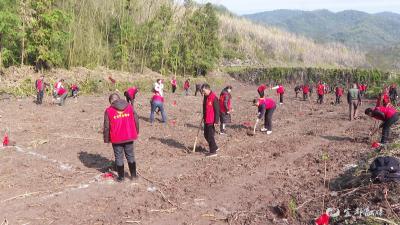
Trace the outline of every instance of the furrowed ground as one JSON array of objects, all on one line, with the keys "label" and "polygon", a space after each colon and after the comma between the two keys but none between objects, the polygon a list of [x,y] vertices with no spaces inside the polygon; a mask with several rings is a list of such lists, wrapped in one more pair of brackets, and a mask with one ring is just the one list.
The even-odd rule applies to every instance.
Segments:
[{"label": "furrowed ground", "polygon": [[[370,151],[366,138],[372,122],[360,114],[361,120],[350,122],[347,115],[347,103],[336,106],[329,104],[334,100],[331,94],[322,106],[316,104],[314,95],[311,102],[295,99],[292,88],[288,88],[284,105],[277,108],[273,121],[273,134],[268,136],[259,132],[253,137],[246,134],[255,121],[256,110],[251,101],[256,95],[256,87],[231,80],[233,87],[233,123],[229,126],[228,136],[217,135],[217,142],[221,149],[217,158],[206,159],[204,149],[208,147],[202,135],[196,154],[191,152],[201,117],[201,96],[184,96],[182,91],[175,95],[166,92],[166,109],[168,116],[168,125],[163,125],[158,122],[151,126],[148,119],[150,93],[139,93],[135,104],[140,118],[140,136],[134,147],[140,175],[138,180],[118,183],[102,178],[101,174],[109,168],[114,157],[110,146],[103,143],[101,133],[104,109],[108,106],[108,96],[81,96],[78,103],[68,99],[65,107],[50,105],[48,96],[43,106],[34,105],[33,99],[7,100],[0,101],[1,129],[10,129],[10,138],[16,142],[16,146],[0,149],[0,219],[6,218],[10,224],[207,224],[287,224],[287,220],[279,219],[273,212],[272,207],[279,205],[288,205],[291,199],[295,199],[297,206],[308,203],[298,209],[298,216],[288,224],[302,224],[321,214],[324,171],[324,163],[321,159],[323,151],[329,155],[327,179],[333,179],[343,172],[348,164],[354,164],[361,155]],[[270,90],[267,95],[277,97]],[[361,112],[369,105],[364,103]]]}]

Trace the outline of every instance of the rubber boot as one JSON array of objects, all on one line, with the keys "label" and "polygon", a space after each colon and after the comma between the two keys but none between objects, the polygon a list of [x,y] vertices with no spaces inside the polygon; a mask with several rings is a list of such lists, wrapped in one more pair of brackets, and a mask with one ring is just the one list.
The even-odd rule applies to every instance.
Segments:
[{"label": "rubber boot", "polygon": [[118,175],[117,180],[118,182],[122,182],[124,179],[124,167],[123,165],[121,166],[116,166],[117,171]]},{"label": "rubber boot", "polygon": [[133,163],[128,163],[129,168],[131,176],[132,179],[137,178],[136,166],[136,162],[131,162]]}]

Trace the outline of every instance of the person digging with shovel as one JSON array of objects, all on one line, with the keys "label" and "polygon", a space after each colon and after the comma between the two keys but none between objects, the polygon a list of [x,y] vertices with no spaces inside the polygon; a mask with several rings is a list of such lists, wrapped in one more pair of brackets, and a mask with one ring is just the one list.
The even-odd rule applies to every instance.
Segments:
[{"label": "person digging with shovel", "polygon": [[118,94],[115,93],[110,95],[109,99],[110,105],[105,111],[104,118],[103,138],[105,143],[112,143],[112,145],[114,152],[116,168],[118,174],[117,181],[120,182],[124,180],[124,153],[127,160],[130,173],[131,173],[131,178],[137,178],[136,169],[136,164],[134,154],[134,142],[137,140],[139,132],[139,122],[138,117],[133,108],[128,102],[120,98]]},{"label": "person digging with shovel", "polygon": [[388,141],[388,138],[390,134],[390,128],[397,122],[399,118],[399,114],[395,108],[391,106],[381,106],[377,107],[373,108],[375,109],[369,108],[365,109],[365,114],[375,119],[383,121],[381,125],[377,128],[371,132],[370,136],[373,136],[381,127],[382,129],[382,134],[381,138],[380,147],[382,147],[386,145]]},{"label": "person digging with shovel", "polygon": [[215,124],[219,123],[220,110],[218,97],[212,91],[209,84],[203,84],[201,88],[202,92],[204,96],[203,105],[203,110],[204,132],[204,136],[206,140],[209,145],[210,151],[205,157],[213,157],[217,156],[217,152],[219,149],[216,143],[215,138]]},{"label": "person digging with shovel", "polygon": [[126,101],[132,105],[134,104],[135,99],[136,95],[138,92],[139,91],[138,88],[134,87],[132,87],[128,88],[124,93],[125,98],[126,96]]}]

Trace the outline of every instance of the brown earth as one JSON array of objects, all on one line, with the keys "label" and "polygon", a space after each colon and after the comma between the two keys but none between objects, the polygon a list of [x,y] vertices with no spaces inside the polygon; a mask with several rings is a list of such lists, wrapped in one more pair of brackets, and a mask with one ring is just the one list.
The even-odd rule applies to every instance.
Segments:
[{"label": "brown earth", "polygon": [[[108,106],[107,96],[82,96],[77,103],[69,99],[64,107],[48,104],[49,100],[42,106],[35,105],[32,99],[0,101],[0,129],[10,129],[10,137],[16,142],[16,146],[0,149],[0,220],[4,218],[11,224],[200,224],[304,224],[321,214],[324,173],[323,151],[330,155],[327,164],[327,179],[333,179],[346,170],[346,165],[356,163],[360,156],[370,152],[368,140],[368,128],[374,123],[362,115],[360,120],[351,122],[347,120],[347,104],[331,105],[334,96],[330,95],[324,105],[316,105],[314,95],[311,102],[305,102],[294,98],[293,90],[288,90],[284,105],[278,107],[274,115],[273,135],[258,133],[253,137],[246,135],[249,128],[247,123],[254,124],[256,109],[251,102],[256,95],[255,87],[231,81],[233,85],[233,122],[228,129],[228,136],[217,135],[217,142],[221,149],[217,158],[205,158],[206,141],[201,137],[197,153],[190,153],[196,135],[201,114],[201,97],[185,96],[180,91],[176,96],[166,92],[166,109],[169,121],[165,126],[158,122],[151,126],[149,122],[149,93],[139,93],[136,108],[140,116],[140,137],[134,146],[140,176],[137,180],[118,183],[101,178],[101,174],[106,171],[113,159],[112,147],[103,143],[101,133],[104,109]],[[285,215],[281,218],[277,215],[275,206],[283,206],[283,214],[289,214],[291,200],[299,207],[297,217]]]}]

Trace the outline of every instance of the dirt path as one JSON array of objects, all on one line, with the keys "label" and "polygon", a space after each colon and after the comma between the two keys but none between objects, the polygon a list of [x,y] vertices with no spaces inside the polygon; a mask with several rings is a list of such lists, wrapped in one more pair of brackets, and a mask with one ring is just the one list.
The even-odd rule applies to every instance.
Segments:
[{"label": "dirt path", "polygon": [[[280,224],[285,222],[271,213],[271,207],[288,201],[292,197],[300,204],[322,190],[323,175],[321,157],[322,152],[327,152],[330,156],[328,176],[332,178],[342,171],[344,166],[355,161],[359,155],[367,151],[367,143],[357,141],[366,135],[371,122],[364,120],[351,122],[347,121],[347,104],[336,106],[329,104],[333,99],[331,95],[323,106],[294,99],[294,93],[290,89],[285,104],[275,111],[273,134],[268,136],[259,132],[253,137],[245,135],[248,128],[243,125],[246,121],[254,124],[256,109],[250,105],[255,96],[255,87],[234,82],[233,89],[234,106],[233,123],[228,132],[228,136],[216,136],[221,149],[218,158],[206,159],[203,152],[187,153],[192,147],[201,114],[201,97],[167,94],[166,104],[169,121],[167,125],[156,123],[153,127],[148,123],[149,94],[140,93],[137,102],[142,104],[136,108],[141,117],[140,140],[135,144],[137,162],[142,177],[134,182],[129,181],[119,184],[98,178],[113,159],[111,147],[103,144],[101,134],[103,111],[107,104],[107,96],[82,97],[77,104],[70,102],[64,107],[34,105],[30,99],[0,102],[1,129],[9,127],[18,147],[0,150],[0,171],[2,178],[0,182],[0,216],[7,218],[10,224],[228,224],[269,224]],[[203,137],[199,145],[207,147]],[[308,218],[298,218],[302,221]]]}]

